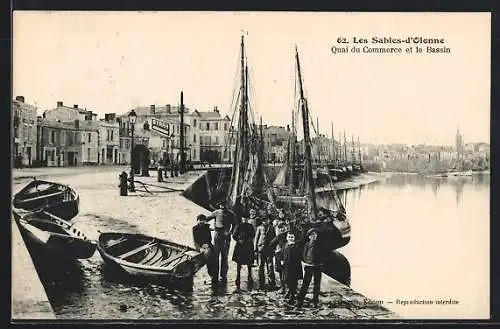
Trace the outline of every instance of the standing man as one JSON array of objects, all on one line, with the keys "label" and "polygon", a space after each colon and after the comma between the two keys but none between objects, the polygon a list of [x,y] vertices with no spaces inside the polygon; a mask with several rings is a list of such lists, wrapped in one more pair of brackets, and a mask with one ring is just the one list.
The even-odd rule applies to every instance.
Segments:
[{"label": "standing man", "polygon": [[268,216],[265,216],[262,223],[257,229],[254,242],[254,248],[257,252],[259,267],[259,284],[261,289],[265,287],[265,269],[267,270],[268,282],[271,289],[275,289],[276,284],[273,261],[273,257],[274,251],[271,243],[276,236],[274,227],[270,224],[270,220]]},{"label": "standing man", "polygon": [[214,254],[214,247],[212,243],[212,238],[209,225],[207,222],[207,218],[204,214],[197,215],[197,223],[192,229],[194,244],[197,250],[202,252],[206,258],[207,271],[213,282],[214,276],[214,260],[213,262]]},{"label": "standing man", "polygon": [[[207,216],[207,220],[215,219],[214,228],[215,232],[214,241],[214,275],[212,281],[215,284],[219,279],[219,274],[221,283],[227,283],[228,262],[228,255],[229,251],[231,234],[237,222],[235,214],[227,209],[226,210],[225,204],[222,202],[218,204],[219,208]],[[220,268],[218,267],[220,262]]]},{"label": "standing man", "polygon": [[314,228],[308,229],[306,236],[310,239],[304,246],[302,258],[302,262],[304,266],[304,276],[301,288],[297,300],[297,306],[301,307],[312,279],[314,278],[313,293],[313,305],[318,307],[322,269],[322,262],[323,260],[318,238],[318,231]]}]

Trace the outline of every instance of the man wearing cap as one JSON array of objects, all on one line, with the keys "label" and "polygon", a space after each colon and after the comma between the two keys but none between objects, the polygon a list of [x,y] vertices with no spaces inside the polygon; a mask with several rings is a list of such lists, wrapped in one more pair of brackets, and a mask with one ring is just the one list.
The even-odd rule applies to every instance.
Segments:
[{"label": "man wearing cap", "polygon": [[297,300],[297,306],[301,307],[312,279],[314,278],[313,295],[313,303],[316,308],[319,302],[320,285],[322,272],[322,251],[319,242],[319,236],[317,228],[312,228],[307,231],[306,236],[308,239],[304,246],[302,257],[302,263],[304,266],[304,276],[303,281]]},{"label": "man wearing cap", "polygon": [[[214,228],[215,233],[214,240],[214,275],[212,280],[216,282],[219,278],[219,272],[220,274],[220,281],[224,283],[227,282],[228,262],[228,258],[230,243],[230,238],[234,227],[237,223],[236,215],[232,212],[225,208],[225,204],[221,202],[217,205],[220,207],[207,217],[207,220],[215,219]],[[219,260],[220,262],[220,270],[219,267]]]},{"label": "man wearing cap", "polygon": [[207,271],[213,282],[214,275],[213,256],[214,253],[213,250],[212,238],[209,225],[207,222],[207,218],[204,214],[197,215],[197,223],[192,229],[194,244],[197,250],[202,252],[206,259]]}]

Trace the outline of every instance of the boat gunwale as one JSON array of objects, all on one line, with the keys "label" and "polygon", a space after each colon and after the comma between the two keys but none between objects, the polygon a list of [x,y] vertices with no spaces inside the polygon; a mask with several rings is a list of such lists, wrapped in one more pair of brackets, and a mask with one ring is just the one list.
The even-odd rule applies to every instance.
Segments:
[{"label": "boat gunwale", "polygon": [[[107,232],[105,233],[101,233],[97,243],[97,248],[99,252],[104,258],[109,260],[117,264],[117,265],[129,267],[134,269],[147,270],[158,272],[166,274],[170,274],[174,271],[175,267],[171,269],[166,269],[167,263],[166,266],[162,266],[146,265],[128,261],[124,259],[114,256],[106,252],[106,248],[102,244],[102,237],[106,234],[127,235],[131,237],[135,236],[141,238],[145,238],[154,239],[157,244],[170,248],[174,247],[179,251],[182,256],[186,256],[188,260],[202,256],[202,253],[193,248],[188,246],[184,246],[168,241],[162,239],[156,238],[141,234],[127,233],[123,233]],[[198,253],[194,257],[186,253],[189,251]],[[148,249],[154,246],[156,244],[152,244]]]}]

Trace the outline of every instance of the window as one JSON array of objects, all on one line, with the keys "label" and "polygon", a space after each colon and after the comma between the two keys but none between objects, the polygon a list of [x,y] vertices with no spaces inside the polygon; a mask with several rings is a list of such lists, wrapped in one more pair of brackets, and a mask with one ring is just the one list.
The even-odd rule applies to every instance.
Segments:
[{"label": "window", "polygon": [[32,126],[30,125],[26,125],[27,133],[26,139],[29,141],[31,140],[31,136],[30,135],[32,134],[30,134]]},{"label": "window", "polygon": [[196,143],[196,134],[193,134],[193,143]]},{"label": "window", "polygon": [[131,140],[127,139],[125,141],[125,148],[128,149],[130,148],[130,141]]},{"label": "window", "polygon": [[180,126],[176,126],[177,135],[178,134],[180,133]]},{"label": "window", "polygon": [[55,159],[55,151],[53,150],[51,150],[51,161],[54,161]]},{"label": "window", "polygon": [[218,145],[219,144],[219,140],[218,136],[215,136],[215,145]]},{"label": "window", "polygon": [[214,130],[218,130],[218,123],[216,123],[218,122],[214,123]]},{"label": "window", "polygon": [[55,132],[56,131],[52,130],[50,136],[50,143],[55,143]]},{"label": "window", "polygon": [[210,123],[206,123],[206,130],[209,131],[210,129]]},{"label": "window", "polygon": [[119,146],[122,150],[123,146],[123,139],[120,139],[119,144]]},{"label": "window", "polygon": [[226,123],[224,123],[224,130],[227,131],[228,129],[228,124]]},{"label": "window", "polygon": [[193,151],[193,158],[196,158],[196,149],[193,149],[192,153]]},{"label": "window", "polygon": [[87,151],[87,161],[90,161],[91,155],[91,148],[88,148]]},{"label": "window", "polygon": [[196,128],[197,126],[197,120],[195,119],[193,119],[193,127]]},{"label": "window", "polygon": [[91,133],[88,133],[88,141],[90,144],[91,140]]},{"label": "window", "polygon": [[187,134],[187,126],[185,126],[184,129],[184,134]]},{"label": "window", "polygon": [[112,130],[110,131],[111,133],[110,141],[113,141],[114,139],[114,131]]}]

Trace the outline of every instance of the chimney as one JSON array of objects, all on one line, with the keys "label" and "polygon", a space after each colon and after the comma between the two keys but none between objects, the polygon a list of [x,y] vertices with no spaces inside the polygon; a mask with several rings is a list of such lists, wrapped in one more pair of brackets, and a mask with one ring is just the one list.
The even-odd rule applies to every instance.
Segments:
[{"label": "chimney", "polygon": [[[73,107],[74,109],[78,109],[78,104],[74,104]],[[61,103],[61,105],[62,105],[62,104]]]},{"label": "chimney", "polygon": [[151,105],[150,106],[150,113],[154,115],[155,113],[155,105],[153,104]]},{"label": "chimney", "polygon": [[171,105],[169,104],[166,105],[167,113],[169,113],[170,115],[171,111]]},{"label": "chimney", "polygon": [[219,113],[218,106],[214,106],[214,112]]},{"label": "chimney", "polygon": [[15,100],[16,98],[16,102],[17,101],[24,103],[25,101],[25,100],[24,96],[16,96]]},{"label": "chimney", "polygon": [[57,103],[57,107],[62,107],[63,106],[63,102],[62,101],[58,101]]}]

